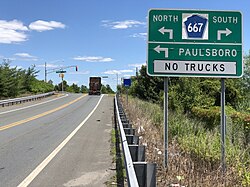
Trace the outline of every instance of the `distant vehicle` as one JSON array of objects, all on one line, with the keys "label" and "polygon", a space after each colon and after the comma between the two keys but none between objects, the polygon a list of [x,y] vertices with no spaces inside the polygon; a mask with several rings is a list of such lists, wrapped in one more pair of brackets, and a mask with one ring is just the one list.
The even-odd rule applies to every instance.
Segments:
[{"label": "distant vehicle", "polygon": [[89,95],[100,95],[101,93],[101,77],[90,77],[89,82]]}]

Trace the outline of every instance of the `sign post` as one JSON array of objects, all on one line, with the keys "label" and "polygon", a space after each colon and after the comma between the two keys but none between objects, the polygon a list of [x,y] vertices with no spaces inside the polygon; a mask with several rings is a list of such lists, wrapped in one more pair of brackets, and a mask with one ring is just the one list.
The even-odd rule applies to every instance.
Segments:
[{"label": "sign post", "polygon": [[128,87],[132,86],[131,85],[131,79],[123,79],[124,88],[125,86],[126,88],[126,93],[127,107],[128,105]]},{"label": "sign post", "polygon": [[225,150],[225,140],[226,130],[226,126],[225,109],[225,80],[223,77],[221,80],[221,163],[223,175],[225,173],[226,169]]},{"label": "sign post", "polygon": [[164,77],[164,156],[165,154],[164,158],[164,162],[163,164],[165,169],[168,165],[168,85],[169,79],[168,77]]},{"label": "sign post", "polygon": [[168,154],[167,150],[168,138],[168,119],[167,82],[167,77],[208,77],[221,78],[221,129],[222,143],[221,145],[223,174],[225,171],[225,134],[226,130],[225,121],[225,78],[238,78],[242,76],[243,72],[242,33],[242,16],[240,11],[218,11],[196,10],[181,10],[159,9],[150,9],[148,15],[148,39],[147,62],[147,73],[151,76],[159,76],[164,77],[164,90],[165,94],[164,115],[164,132],[165,156],[163,165],[166,166],[168,161]]}]

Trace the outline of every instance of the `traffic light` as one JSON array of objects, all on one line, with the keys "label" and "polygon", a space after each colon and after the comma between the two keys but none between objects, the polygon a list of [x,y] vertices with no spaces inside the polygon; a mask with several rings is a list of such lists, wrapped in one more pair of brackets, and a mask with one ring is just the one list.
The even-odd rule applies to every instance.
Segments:
[{"label": "traffic light", "polygon": [[76,71],[78,71],[78,67],[76,65]]}]

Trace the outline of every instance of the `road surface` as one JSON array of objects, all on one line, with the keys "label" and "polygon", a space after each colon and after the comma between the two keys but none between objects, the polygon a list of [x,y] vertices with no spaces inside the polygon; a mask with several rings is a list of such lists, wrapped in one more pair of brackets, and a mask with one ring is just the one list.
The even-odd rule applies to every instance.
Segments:
[{"label": "road surface", "polygon": [[4,107],[0,108],[0,187],[29,186],[44,186],[48,187],[53,186],[88,186],[95,187],[105,186],[104,184],[113,174],[110,169],[112,166],[112,157],[110,154],[110,135],[112,127],[113,105],[113,98],[105,95],[99,96],[90,96],[79,94],[68,94],[70,95],[36,101],[9,107]]}]

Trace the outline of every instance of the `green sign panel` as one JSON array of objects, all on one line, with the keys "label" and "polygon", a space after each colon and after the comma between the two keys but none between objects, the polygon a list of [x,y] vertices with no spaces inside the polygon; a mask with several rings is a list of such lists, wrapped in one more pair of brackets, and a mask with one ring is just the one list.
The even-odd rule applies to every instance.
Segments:
[{"label": "green sign panel", "polygon": [[56,73],[66,73],[66,71],[60,70],[61,71],[56,71]]},{"label": "green sign panel", "polygon": [[148,74],[152,76],[175,76],[198,77],[222,77],[226,78],[233,77],[241,77],[243,72],[242,31],[242,16],[240,12],[234,11],[213,11],[191,10],[178,10],[156,9],[150,9],[148,16],[148,51],[147,66]]}]

